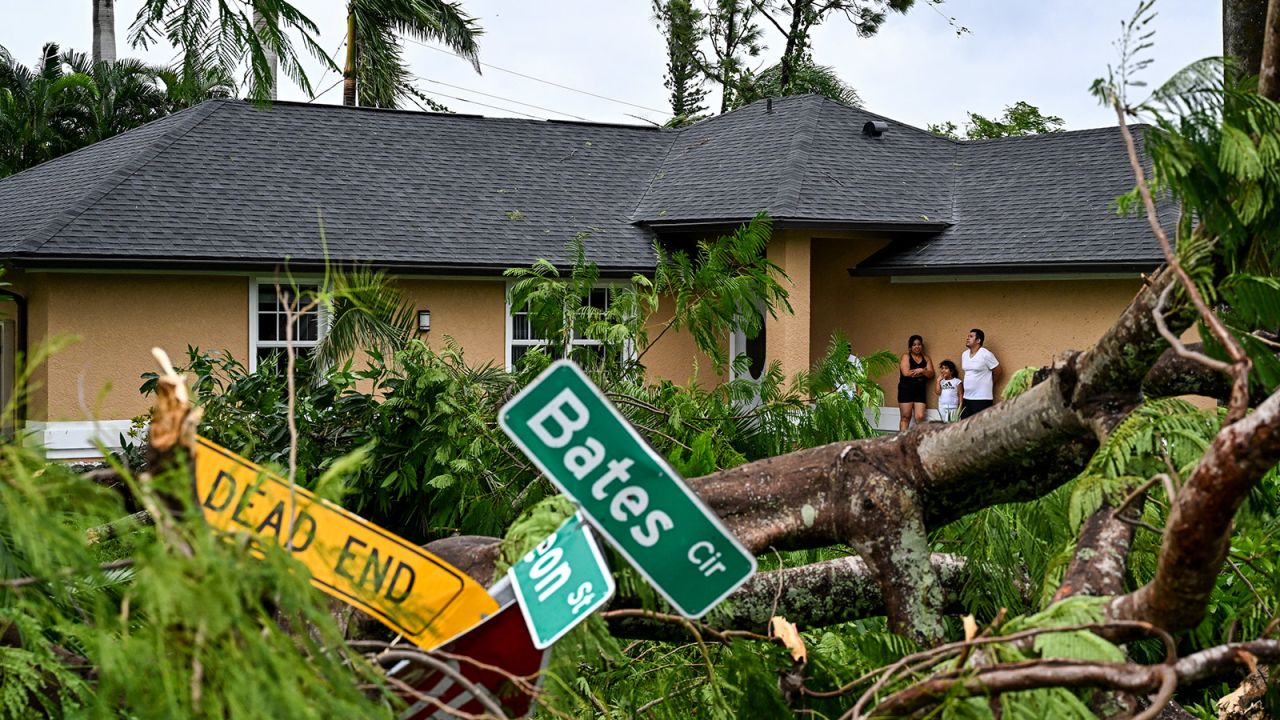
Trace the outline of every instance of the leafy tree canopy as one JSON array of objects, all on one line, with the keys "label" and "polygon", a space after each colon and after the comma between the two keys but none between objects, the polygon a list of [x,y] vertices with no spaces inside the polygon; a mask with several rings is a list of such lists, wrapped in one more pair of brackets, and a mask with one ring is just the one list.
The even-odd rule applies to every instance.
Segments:
[{"label": "leafy tree canopy", "polygon": [[747,73],[742,80],[740,88],[734,96],[733,107],[747,104],[764,98],[806,94],[818,94],[852,107],[861,107],[861,99],[856,90],[840,78],[832,67],[817,65],[806,59],[792,70],[791,80],[785,88],[781,84],[781,65],[775,64],[758,73]]},{"label": "leafy tree canopy", "polygon": [[[1004,109],[1003,114],[994,119],[972,112],[968,113],[968,121],[965,128],[964,139],[974,140],[1062,132],[1065,124],[1061,117],[1042,114],[1038,107],[1024,101],[1018,101]],[[962,139],[955,123],[950,121],[935,124],[929,124],[926,129],[936,134],[954,139]]]}]

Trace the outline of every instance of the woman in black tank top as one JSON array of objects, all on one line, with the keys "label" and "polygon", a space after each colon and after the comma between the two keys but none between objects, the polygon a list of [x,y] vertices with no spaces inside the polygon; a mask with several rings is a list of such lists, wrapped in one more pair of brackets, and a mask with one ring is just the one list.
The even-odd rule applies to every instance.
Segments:
[{"label": "woman in black tank top", "polygon": [[926,395],[929,379],[935,376],[932,360],[924,353],[923,337],[913,334],[908,341],[908,352],[900,357],[900,379],[898,385],[898,402],[900,414],[899,431],[903,432],[907,430],[913,417],[918,424],[924,421],[926,405]]}]

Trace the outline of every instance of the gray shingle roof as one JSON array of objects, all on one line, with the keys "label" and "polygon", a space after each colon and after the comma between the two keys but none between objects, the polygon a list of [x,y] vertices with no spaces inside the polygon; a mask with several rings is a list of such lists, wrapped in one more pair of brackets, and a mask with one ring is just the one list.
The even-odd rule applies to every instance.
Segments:
[{"label": "gray shingle roof", "polygon": [[770,105],[761,101],[693,126],[679,133],[647,193],[640,201],[633,218],[653,225],[746,217],[765,210],[774,218],[814,222],[878,224],[941,224],[950,219],[950,176],[947,164],[955,150],[950,142],[927,132],[892,122],[891,130],[878,138],[862,134],[864,123],[887,118],[860,109],[847,107],[820,96],[809,95],[774,99]]},{"label": "gray shingle roof", "polygon": [[[1110,201],[1133,185],[1115,129],[976,142],[951,141],[817,96],[798,96],[753,104],[678,131],[632,126],[502,119],[282,103],[264,109],[237,101],[211,101],[0,181],[0,257],[25,263],[94,262],[125,266],[177,262],[245,267],[322,261],[321,217],[330,259],[400,267],[489,271],[528,264],[539,258],[564,262],[566,240],[585,231],[588,254],[606,272],[652,268],[654,234],[689,226],[737,223],[764,209],[781,223],[904,230],[893,244],[858,267],[866,273],[936,272],[1008,267],[1155,265],[1159,256],[1141,219],[1115,217]],[[865,122],[888,121],[890,130],[877,138],[862,134]]]},{"label": "gray shingle roof", "polygon": [[[1115,198],[1135,184],[1119,128],[1099,129],[956,143],[953,225],[941,233],[918,242],[893,245],[858,265],[857,274],[888,274],[990,271],[1002,267],[1024,269],[1088,268],[1093,269],[1149,269],[1163,262],[1161,252],[1143,217],[1123,216],[1116,213]],[[1177,208],[1170,203],[1162,203],[1160,213],[1165,224],[1172,222]],[[1140,141],[1141,130],[1134,130]]]},{"label": "gray shingle roof", "polygon": [[[318,230],[321,215],[330,258],[400,266],[498,268],[526,265],[539,258],[563,260],[566,240],[586,231],[588,253],[604,267],[640,269],[653,266],[652,234],[627,219],[659,161],[668,139],[656,129],[278,104],[266,109],[235,101],[212,101],[0,182],[0,207],[18,207],[0,212],[0,238],[10,254],[52,260],[63,258],[179,259],[258,263],[319,261],[325,256]],[[41,199],[56,195],[63,211],[43,228],[36,228]]]}]

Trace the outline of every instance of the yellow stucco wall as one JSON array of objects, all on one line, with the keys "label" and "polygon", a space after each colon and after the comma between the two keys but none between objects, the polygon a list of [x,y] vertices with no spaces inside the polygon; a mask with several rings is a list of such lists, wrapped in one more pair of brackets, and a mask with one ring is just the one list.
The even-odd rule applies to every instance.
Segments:
[{"label": "yellow stucco wall", "polygon": [[[975,326],[985,330],[987,346],[1000,360],[1005,380],[1020,367],[1048,365],[1056,354],[1068,349],[1087,350],[1112,323],[1140,288],[1140,278],[1091,280],[1037,280],[892,283],[889,278],[850,278],[848,269],[886,243],[880,238],[820,238],[813,241],[812,264],[813,307],[810,353],[816,359],[825,351],[832,333],[838,329],[846,333],[856,353],[864,354],[887,348],[898,355],[906,351],[906,339],[914,333],[924,336],[927,353],[936,363],[949,358],[959,364],[967,331]],[[897,372],[880,379],[889,405],[896,403]],[[931,387],[929,405],[936,404]]]},{"label": "yellow stucco wall", "polygon": [[[72,272],[13,272],[5,278],[28,299],[29,346],[33,348],[52,338],[78,338],[36,371],[28,402],[28,419],[46,421],[125,419],[148,411],[148,402],[137,392],[142,372],[154,370],[149,348],[159,345],[181,363],[188,344],[211,350],[226,350],[245,362],[249,357],[248,304],[249,276],[132,274]],[[401,278],[396,281],[415,310],[431,310],[432,330],[421,337],[431,347],[441,349],[449,337],[462,346],[468,364],[492,363],[505,366],[505,281],[498,279]],[[666,332],[643,359],[653,378],[685,383],[694,377],[704,384],[717,382],[710,359],[697,351],[688,333]],[[656,337],[673,310],[665,301],[651,323],[651,337]],[[8,316],[13,308],[4,305],[0,313]]]},{"label": "yellow stucco wall", "polygon": [[796,373],[809,370],[811,361],[813,295],[816,278],[814,271],[816,262],[811,258],[811,240],[808,232],[796,230],[776,230],[767,248],[767,258],[778,266],[790,280],[784,282],[793,314],[788,315],[780,311],[777,318],[766,316],[765,323],[766,334],[765,349],[767,363],[780,362],[783,374],[790,378]]},{"label": "yellow stucco wall", "polygon": [[397,281],[406,298],[416,309],[431,311],[431,331],[422,337],[428,346],[438,350],[444,346],[449,336],[464,348],[464,356],[469,365],[481,365],[489,361],[500,367],[505,367],[505,283],[499,279],[472,280],[422,279],[402,279]]},{"label": "yellow stucco wall", "polygon": [[[886,243],[885,239],[848,234],[837,236],[801,231],[779,231],[769,246],[768,257],[788,272],[794,315],[767,320],[766,360],[781,362],[787,374],[803,370],[824,353],[834,330],[844,331],[859,354],[884,349],[902,353],[908,334],[923,334],[933,360],[959,359],[965,333],[973,326],[982,327],[1008,375],[1024,365],[1043,365],[1064,349],[1086,349],[1109,325],[1140,286],[1139,279],[893,283],[887,278],[852,278],[846,270]],[[180,359],[188,344],[248,357],[248,276],[135,274],[11,271],[6,278],[29,302],[29,340],[32,347],[53,336],[79,336],[81,340],[55,354],[34,379],[39,386],[28,399],[31,420],[84,420],[87,414],[104,419],[128,418],[146,411],[147,403],[137,392],[140,373],[153,369],[149,349],[158,344]],[[432,312],[432,330],[423,339],[437,349],[450,336],[464,348],[468,363],[505,365],[505,282],[500,279],[403,278],[397,281],[414,307]],[[643,358],[651,379],[667,379],[683,384],[694,378],[705,385],[719,381],[708,358],[697,351],[688,333],[667,332]],[[650,335],[656,337],[673,310],[665,301],[651,322]],[[881,378],[892,404],[897,376]]]},{"label": "yellow stucco wall", "polygon": [[640,360],[645,365],[649,381],[669,380],[678,385],[685,385],[694,380],[704,386],[719,384],[722,377],[715,372],[713,360],[697,348],[691,334],[686,332],[672,331],[663,332],[663,328],[670,320],[674,312],[674,302],[669,298],[663,298],[657,312],[651,317],[647,330],[652,346]]},{"label": "yellow stucco wall", "polygon": [[156,370],[149,350],[159,346],[181,363],[188,344],[211,350],[226,350],[243,359],[248,353],[248,281],[246,277],[203,275],[178,276],[89,273],[29,273],[20,281],[28,296],[31,323],[29,341],[32,348],[50,338],[79,338],[53,355],[36,379],[40,386],[32,390],[29,418],[52,421],[127,418],[146,412],[149,403],[138,392],[141,373]]}]

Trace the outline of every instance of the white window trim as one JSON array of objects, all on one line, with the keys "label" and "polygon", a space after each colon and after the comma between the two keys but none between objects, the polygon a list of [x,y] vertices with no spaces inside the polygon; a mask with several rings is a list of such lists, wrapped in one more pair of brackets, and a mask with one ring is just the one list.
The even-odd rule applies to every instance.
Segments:
[{"label": "white window trim", "polygon": [[[524,347],[549,346],[551,341],[531,339],[527,340],[513,340],[513,312],[511,302],[511,291],[516,281],[507,280],[504,296],[505,320],[504,343],[504,360],[506,371],[514,371],[514,364],[512,360],[512,348],[519,346]],[[631,285],[630,281],[622,280],[611,281],[606,280],[597,282],[594,288],[615,289],[625,288]],[[572,346],[585,347],[603,345],[603,342],[595,339],[573,337],[570,342]],[[635,352],[633,343],[628,342],[623,349],[623,357],[630,360]]]},{"label": "white window trim", "polygon": [[[734,369],[733,364],[738,356],[747,352],[747,344],[752,341],[747,338],[739,323],[734,328],[730,333],[729,342],[730,380],[747,379],[757,383],[760,378],[752,378],[748,375],[741,375]],[[756,303],[757,312],[762,316],[762,323],[768,323],[771,319],[765,311],[763,300]],[[761,371],[761,378],[768,367],[769,359],[766,353]],[[762,326],[761,332],[766,332]]]},{"label": "white window trim", "polygon": [[[264,348],[285,350],[287,342],[283,340],[275,341],[262,341],[258,339],[259,321],[258,296],[260,285],[276,286],[277,278],[273,276],[250,276],[248,286],[248,368],[250,372],[256,371],[257,367],[259,349]],[[321,306],[318,310],[319,316],[318,337],[317,341],[306,341],[294,340],[293,345],[295,349],[316,347],[328,332],[330,325],[330,316]],[[317,275],[315,276],[301,276],[292,278],[293,282],[299,285],[321,285],[324,277]]]}]

